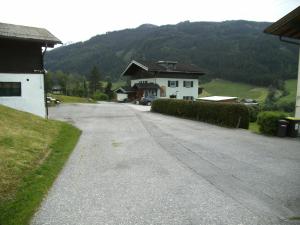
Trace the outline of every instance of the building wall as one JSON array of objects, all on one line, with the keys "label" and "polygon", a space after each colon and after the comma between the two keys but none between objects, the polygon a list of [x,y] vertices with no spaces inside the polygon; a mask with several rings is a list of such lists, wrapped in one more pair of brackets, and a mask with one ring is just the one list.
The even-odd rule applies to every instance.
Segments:
[{"label": "building wall", "polygon": [[[191,79],[171,78],[147,78],[145,79],[137,79],[131,80],[131,86],[132,86],[136,83],[146,81],[149,83],[153,82],[154,83],[158,84],[161,88],[163,85],[166,89],[166,98],[169,98],[170,95],[177,95],[177,99],[183,99],[184,96],[191,96],[195,99],[198,98],[198,79]],[[168,87],[168,81],[178,81],[178,87]],[[184,81],[193,81],[193,87],[188,88],[183,86]],[[160,90],[158,90],[158,97],[162,97],[160,95]]]},{"label": "building wall", "polygon": [[3,73],[40,73],[39,71],[43,70],[43,66],[42,53],[41,44],[37,43],[26,41],[3,39],[0,38],[0,50],[1,48],[0,55],[0,72]]},{"label": "building wall", "polygon": [[45,96],[44,95],[44,74],[20,74],[4,73],[0,73],[0,82],[21,82],[21,96],[17,97],[0,97],[0,103],[9,107],[34,114],[46,118],[46,112],[44,100]]}]

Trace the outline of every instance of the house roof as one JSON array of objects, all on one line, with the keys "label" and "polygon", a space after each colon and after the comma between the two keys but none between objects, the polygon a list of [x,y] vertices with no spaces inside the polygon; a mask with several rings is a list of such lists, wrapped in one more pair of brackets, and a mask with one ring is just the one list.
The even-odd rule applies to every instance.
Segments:
[{"label": "house roof", "polygon": [[17,25],[2,23],[0,23],[0,38],[18,40],[28,41],[35,42],[42,44],[43,46],[47,46],[52,47],[56,44],[61,44],[62,42],[47,30],[43,28],[30,27],[26,26]]},{"label": "house roof", "polygon": [[[193,74],[204,75],[205,73],[197,66],[193,64],[179,63],[180,62],[170,61],[160,61],[156,62],[148,61],[140,61],[138,62],[134,60],[130,62],[130,63],[127,67],[122,74],[124,76],[128,76],[128,70],[133,66],[137,66],[141,68],[147,72],[153,72],[168,73],[172,73],[177,74],[175,73],[188,74]],[[174,65],[173,67],[167,67],[163,65],[165,64]]]},{"label": "house roof", "polygon": [[136,87],[138,89],[159,89],[159,85],[151,82],[152,83],[137,83],[132,87]]},{"label": "house roof", "polygon": [[134,92],[136,91],[131,88],[133,87],[127,86],[122,86],[114,90],[114,92],[122,91],[120,92],[124,93]]},{"label": "house roof", "polygon": [[286,15],[282,18],[271,25],[264,30],[265,33],[276,35],[282,37],[292,38],[300,40],[300,6],[295,9]]}]

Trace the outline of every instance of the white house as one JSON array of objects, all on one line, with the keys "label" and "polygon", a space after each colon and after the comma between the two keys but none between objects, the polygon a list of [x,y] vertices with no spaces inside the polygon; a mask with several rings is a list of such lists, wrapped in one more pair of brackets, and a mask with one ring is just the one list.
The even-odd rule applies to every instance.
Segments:
[{"label": "white house", "polygon": [[[264,30],[265,33],[268,33],[273,35],[277,35],[281,41],[297,45],[298,47],[300,44],[300,6],[295,9],[286,15],[282,18],[271,25]],[[300,52],[299,50],[298,65],[298,74],[297,91],[296,100],[295,113],[295,117],[300,118]]]},{"label": "white house", "polygon": [[150,96],[154,96],[160,98],[173,98],[191,100],[198,98],[198,80],[199,76],[205,74],[197,66],[190,64],[185,64],[172,61],[168,61],[148,62],[142,61],[138,62],[133,60],[127,67],[121,76],[129,77],[131,84],[131,89],[136,91],[135,98],[138,98]]},{"label": "white house", "polygon": [[45,118],[47,114],[45,102],[45,97],[44,68],[43,57],[47,47],[54,47],[55,44],[61,43],[61,41],[54,36],[47,30],[40,28],[29,27],[2,23],[0,23],[0,104],[2,104],[16,109],[32,113]]}]

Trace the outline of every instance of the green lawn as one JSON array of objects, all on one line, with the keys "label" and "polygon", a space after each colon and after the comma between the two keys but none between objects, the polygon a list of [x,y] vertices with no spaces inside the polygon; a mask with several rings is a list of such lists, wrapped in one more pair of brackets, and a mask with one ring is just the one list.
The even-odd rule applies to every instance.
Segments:
[{"label": "green lawn", "polygon": [[59,100],[63,103],[95,103],[95,101],[91,99],[87,98],[78,97],[74,96],[58,95],[52,94],[48,94],[48,96],[50,96]]},{"label": "green lawn", "polygon": [[295,79],[291,79],[293,80],[289,80],[285,81],[285,87],[288,92],[288,95],[282,97],[277,101],[278,103],[287,102],[295,102],[296,100],[297,83],[297,80]]},{"label": "green lawn", "polygon": [[249,125],[249,130],[255,133],[260,133],[259,129],[259,125],[255,122],[251,122]]},{"label": "green lawn", "polygon": [[75,146],[80,135],[80,131],[71,125],[66,123],[52,120],[46,120],[28,113],[22,112],[0,105],[0,225],[21,225],[28,224],[31,218],[39,206],[43,198],[51,186],[72,150]]},{"label": "green lawn", "polygon": [[208,83],[200,84],[200,87],[204,87],[204,92],[201,96],[211,96],[215,95],[220,96],[232,96],[242,98],[250,98],[258,100],[259,102],[263,102],[266,97],[268,92],[267,88],[264,87],[260,87],[246,84],[228,81],[223,80],[219,79],[215,79]]},{"label": "green lawn", "polygon": [[[112,85],[112,90],[114,90],[122,86],[125,86],[126,84],[126,82],[124,81],[116,81],[118,82],[113,82]],[[105,88],[107,84],[107,82],[105,81],[100,82],[102,83],[102,87]]]}]

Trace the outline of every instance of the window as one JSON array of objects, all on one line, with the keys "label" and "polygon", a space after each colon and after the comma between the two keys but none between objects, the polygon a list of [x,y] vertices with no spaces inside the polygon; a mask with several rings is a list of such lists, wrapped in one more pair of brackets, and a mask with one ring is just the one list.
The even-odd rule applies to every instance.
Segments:
[{"label": "window", "polygon": [[183,100],[193,100],[194,99],[193,96],[183,96]]},{"label": "window", "polygon": [[188,88],[193,87],[193,81],[184,81],[183,84],[184,87]]},{"label": "window", "polygon": [[139,81],[139,83],[148,83],[148,81]]},{"label": "window", "polygon": [[173,87],[171,88],[178,87],[178,81],[168,81],[168,87]]},{"label": "window", "polygon": [[0,97],[9,96],[21,96],[21,82],[0,82]]}]

